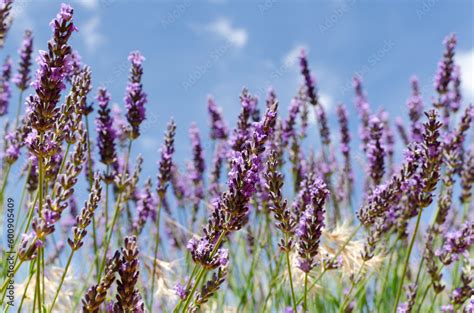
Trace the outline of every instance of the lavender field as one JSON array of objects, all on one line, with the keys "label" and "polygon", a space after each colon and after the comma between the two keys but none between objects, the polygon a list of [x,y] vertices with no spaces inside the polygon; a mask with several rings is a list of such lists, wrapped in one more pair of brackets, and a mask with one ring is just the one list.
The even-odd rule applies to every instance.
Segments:
[{"label": "lavender field", "polygon": [[[82,38],[98,48],[103,39],[97,30],[80,29],[81,18],[87,19],[87,5],[55,4],[50,24],[35,24],[50,40],[39,41],[36,29],[23,29],[19,47],[13,45],[18,32],[11,27],[24,22],[18,12],[26,1],[0,0],[0,82],[1,160],[0,193],[1,211],[0,289],[2,312],[448,312],[474,312],[474,226],[473,201],[474,165],[473,106],[463,73],[473,75],[472,67],[464,69],[458,61],[459,38],[447,28],[444,41],[437,41],[437,66],[431,68],[430,85],[414,76],[405,77],[404,102],[395,104],[401,114],[392,114],[395,107],[371,102],[364,84],[394,44],[390,42],[368,62],[367,69],[355,72],[341,88],[353,101],[329,105],[333,100],[320,90],[317,55],[302,45],[274,75],[275,79],[291,74],[290,65],[297,69],[296,89],[280,91],[269,84],[254,86],[239,82],[240,95],[229,94],[233,106],[222,107],[218,98],[211,95],[197,103],[186,103],[190,111],[175,103],[157,104],[153,95],[172,91],[173,73],[147,70],[161,58],[159,50],[149,54],[137,50],[133,43],[155,39],[139,35],[108,44],[128,47],[119,68],[98,66],[107,79],[95,80],[95,69],[80,55],[93,53],[76,49],[75,43]],[[230,34],[227,43],[210,53],[210,61],[185,77],[179,97],[191,94],[186,92],[211,78],[219,60],[243,47],[249,40],[246,32],[222,21],[216,23],[217,34]],[[188,14],[190,2],[182,2],[161,23],[162,28],[176,27],[176,20]],[[335,18],[320,25],[320,33],[329,31],[347,11],[336,12]],[[272,9],[275,1],[262,1],[258,7],[262,14]],[[148,152],[142,144],[157,141],[162,148]],[[395,83],[386,80],[382,92],[389,96]],[[208,32],[207,27],[190,26],[199,33]],[[100,1],[106,11],[114,0]],[[292,94],[289,101],[279,96],[282,92]],[[125,81],[116,95],[117,81]],[[420,14],[426,15],[431,8],[424,6]],[[193,122],[179,124],[183,116]],[[134,28],[147,27],[145,20]],[[225,68],[229,77],[237,74]]]}]

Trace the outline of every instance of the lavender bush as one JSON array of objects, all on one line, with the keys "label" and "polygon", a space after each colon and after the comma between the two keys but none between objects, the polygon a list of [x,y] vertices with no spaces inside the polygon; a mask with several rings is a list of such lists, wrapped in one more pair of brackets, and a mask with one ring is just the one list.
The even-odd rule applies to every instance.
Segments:
[{"label": "lavender bush", "polygon": [[[247,89],[242,90],[236,126],[226,121],[216,99],[208,98],[209,130],[200,130],[194,123],[189,129],[191,161],[184,168],[174,155],[176,133],[186,129],[172,120],[164,128],[163,145],[156,160],[132,159],[133,144],[141,135],[141,127],[147,116],[147,87],[141,80],[147,74],[145,57],[138,51],[129,53],[130,70],[121,109],[110,106],[113,97],[104,86],[93,86],[93,72],[68,42],[77,34],[74,8],[63,3],[50,25],[53,33],[47,44],[34,42],[34,32],[26,30],[16,63],[6,57],[0,73],[0,113],[3,117],[11,109],[11,90],[16,87],[20,96],[18,111],[13,121],[4,122],[1,180],[2,217],[7,215],[6,185],[22,184],[21,202],[15,213],[19,219],[14,234],[2,250],[0,298],[4,311],[35,312],[352,312],[474,312],[472,191],[474,180],[474,149],[471,144],[474,107],[463,100],[460,90],[460,68],[455,62],[456,35],[448,35],[436,74],[433,98],[422,97],[416,77],[411,79],[411,92],[406,105],[407,119],[393,119],[384,111],[371,107],[359,76],[354,78],[355,105],[360,119],[359,134],[350,133],[347,106],[341,103],[337,108],[338,128],[332,129],[305,51],[300,51],[301,87],[286,107],[271,89],[263,104]],[[0,43],[2,47],[10,26],[11,1],[0,2]],[[309,116],[314,113],[320,142],[308,144]],[[157,162],[156,178],[141,173],[144,160]],[[23,171],[19,182],[14,181],[11,168],[19,163]],[[365,158],[362,172],[353,155],[359,150]],[[14,276],[16,298],[12,301],[10,281]],[[42,47],[35,62],[31,59],[36,45]],[[210,147],[202,144],[206,135],[213,143]],[[358,138],[361,146],[350,144]]]}]

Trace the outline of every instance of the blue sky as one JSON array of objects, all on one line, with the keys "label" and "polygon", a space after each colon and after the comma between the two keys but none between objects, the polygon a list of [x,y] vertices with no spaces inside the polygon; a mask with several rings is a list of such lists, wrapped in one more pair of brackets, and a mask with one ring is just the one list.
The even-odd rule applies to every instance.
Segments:
[{"label": "blue sky", "polygon": [[[139,49],[145,56],[144,71],[144,86],[149,96],[147,111],[148,118],[142,135],[134,150],[145,155],[146,170],[156,170],[157,151],[160,146],[167,121],[172,115],[178,124],[177,147],[179,156],[190,155],[186,129],[195,120],[203,132],[203,137],[207,137],[206,96],[213,94],[232,125],[239,110],[238,96],[244,85],[263,99],[267,88],[272,85],[279,96],[282,110],[286,113],[288,104],[301,82],[295,57],[303,46],[308,50],[310,64],[317,79],[322,101],[327,106],[331,123],[335,126],[336,118],[333,112],[336,104],[342,102],[350,106],[352,129],[357,128],[353,101],[353,91],[349,84],[355,72],[362,74],[372,108],[383,107],[395,116],[406,113],[405,103],[410,91],[409,78],[413,73],[419,76],[426,103],[432,94],[432,78],[443,51],[442,40],[448,34],[454,32],[458,35],[458,62],[462,67],[465,99],[474,99],[474,5],[472,1],[364,1],[360,0],[306,1],[276,1],[272,0],[240,1],[215,0],[211,1],[148,1],[84,0],[70,2],[75,8],[75,20],[80,32],[75,34],[72,43],[82,56],[84,62],[92,67],[94,86],[105,85],[112,94],[113,101],[122,105],[129,65],[127,59],[128,52]],[[48,1],[16,0],[13,13],[15,20],[3,53],[11,53],[15,58],[24,28],[33,28],[35,49],[44,49],[51,34],[48,24],[58,10],[60,2]]]}]

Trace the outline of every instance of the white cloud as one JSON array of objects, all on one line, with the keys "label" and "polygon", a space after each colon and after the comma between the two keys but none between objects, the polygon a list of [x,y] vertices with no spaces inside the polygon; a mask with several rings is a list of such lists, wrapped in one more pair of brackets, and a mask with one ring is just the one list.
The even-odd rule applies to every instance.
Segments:
[{"label": "white cloud", "polygon": [[91,9],[96,9],[98,6],[99,1],[97,0],[77,0],[78,4],[87,9],[93,10]]},{"label": "white cloud", "polygon": [[[326,115],[330,115],[333,111],[334,105],[334,101],[332,97],[330,95],[323,92],[319,92],[319,101],[322,105],[325,110]],[[309,116],[309,122],[312,123],[316,123],[316,119],[315,112],[316,111],[311,108],[310,107]]]},{"label": "white cloud", "polygon": [[31,11],[29,7],[31,6],[30,0],[19,0],[15,2],[10,13],[10,17],[13,21],[12,28],[12,32],[14,32],[7,41],[14,39],[19,43],[22,41],[24,31],[27,29],[35,29],[35,22],[33,18],[31,18]]},{"label": "white cloud", "polygon": [[247,31],[245,29],[232,26],[229,20],[225,18],[220,18],[206,26],[206,30],[214,34],[219,37],[228,41],[233,45],[237,47],[242,48],[247,43],[248,35]]},{"label": "white cloud", "polygon": [[332,97],[328,94],[324,93],[320,93],[319,100],[320,102],[323,106],[326,112],[326,113],[330,113],[332,110],[334,105],[334,101]]},{"label": "white cloud", "polygon": [[460,66],[461,70],[462,88],[463,93],[465,97],[468,101],[474,101],[474,48],[469,51],[463,51],[457,54],[456,59],[456,63]]},{"label": "white cloud", "polygon": [[157,139],[153,137],[147,136],[142,136],[139,141],[139,143],[142,148],[143,149],[149,151],[156,151],[158,148],[159,143]]},{"label": "white cloud", "polygon": [[305,49],[307,53],[307,46],[305,45],[297,45],[292,49],[284,56],[282,61],[285,66],[287,67],[291,67],[298,63],[299,57],[301,53],[301,50]]},{"label": "white cloud", "polygon": [[103,43],[105,39],[103,35],[99,30],[100,22],[100,16],[94,16],[88,20],[82,27],[78,27],[81,33],[81,36],[88,51],[92,53],[95,52],[98,47]]}]

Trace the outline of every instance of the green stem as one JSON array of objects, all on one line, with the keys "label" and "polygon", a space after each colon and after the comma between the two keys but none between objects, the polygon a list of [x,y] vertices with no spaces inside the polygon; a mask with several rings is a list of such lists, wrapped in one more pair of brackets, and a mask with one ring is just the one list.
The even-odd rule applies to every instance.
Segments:
[{"label": "green stem", "polygon": [[[26,233],[30,224],[33,214],[36,203],[38,199],[38,192],[32,207],[30,209],[27,224],[26,224],[24,233]],[[15,260],[14,265],[16,268],[15,273],[20,268],[23,263],[23,261],[19,261],[21,262],[17,264],[19,258],[17,253]],[[19,237],[19,232],[16,236],[15,241],[15,246],[17,245]],[[2,297],[2,301],[0,301],[0,305],[1,304],[5,295],[5,293]],[[3,286],[0,290],[0,292],[3,292],[4,291]],[[6,284],[5,287],[6,289]]]},{"label": "green stem", "polygon": [[353,281],[352,281],[350,289],[343,299],[342,304],[339,308],[339,313],[344,312],[346,307],[346,305],[350,303],[351,295],[352,292],[354,288],[355,287],[359,277],[361,274],[365,265],[365,259],[362,263],[361,267],[360,267],[358,272],[354,277]]},{"label": "green stem", "polygon": [[308,311],[307,299],[308,289],[308,273],[305,273],[304,282],[304,300],[303,309],[304,311]]},{"label": "green stem", "polygon": [[23,304],[27,294],[28,288],[33,277],[34,266],[36,261],[37,260],[33,260],[30,265],[30,274],[26,285],[22,296],[18,310],[18,312],[22,312],[22,306]]},{"label": "green stem", "polygon": [[67,263],[61,278],[60,282],[58,286],[49,311],[50,313],[52,312],[57,299],[60,291],[64,282],[65,278],[71,263],[75,250],[71,250]]},{"label": "green stem", "polygon": [[41,294],[42,296],[42,303],[43,307],[46,307],[45,297],[45,250],[44,247],[41,251],[41,258],[40,263],[41,261],[42,275],[42,285],[43,289]]},{"label": "green stem", "polygon": [[[31,163],[29,163],[26,173],[26,178],[22,188],[22,192],[20,197],[20,201],[17,212],[16,216],[19,216],[21,211],[23,207],[24,200],[26,196],[27,185],[28,181],[28,177],[31,170]],[[17,229],[17,228],[19,220],[18,217],[15,222],[15,229]]]},{"label": "green stem", "polygon": [[[438,293],[435,293],[434,297],[433,298],[428,312],[433,312],[434,306],[436,302],[436,299],[438,295]],[[457,310],[454,310],[454,312],[457,312]]]},{"label": "green stem", "polygon": [[[427,296],[428,293],[431,287],[432,285],[433,287],[433,282],[430,282],[423,293],[423,295],[420,304],[419,304],[417,312],[420,312],[424,301]],[[442,264],[438,270],[438,275],[443,270],[444,266],[444,264]]]},{"label": "green stem", "polygon": [[266,306],[272,294],[272,291],[278,281],[278,276],[281,265],[282,261],[283,263],[283,258],[281,255],[277,263],[275,272],[273,273],[271,282],[270,283],[269,289],[266,296],[264,301],[263,306],[262,312],[266,312]]},{"label": "green stem", "polygon": [[401,296],[403,288],[404,281],[409,264],[409,262],[411,254],[414,244],[418,230],[420,224],[422,213],[423,212],[422,208],[419,208],[419,211],[416,223],[414,232],[410,242],[409,247],[404,264],[401,279],[400,285],[398,289],[396,300],[393,310],[394,313],[396,313],[397,309]]},{"label": "green stem", "polygon": [[[190,287],[193,279],[196,274],[200,268],[199,264],[197,263],[195,263],[195,265],[186,285],[185,291],[189,290]],[[182,304],[182,301],[180,301],[173,311],[173,313],[174,313],[178,312]]]},{"label": "green stem", "polygon": [[[104,252],[100,266],[98,274],[98,281],[100,281],[101,276],[104,269],[105,268],[107,253],[109,247],[113,232],[114,227],[120,214],[120,206],[123,199],[122,198],[123,191],[119,191],[116,201],[114,213],[112,221],[112,224],[108,230],[108,235],[106,232],[106,243],[104,247]],[[126,172],[128,168],[129,158],[131,153],[132,141],[131,138],[129,141],[127,153],[125,157],[126,158],[124,168],[124,172],[122,176],[122,180],[121,184],[123,184],[125,181]],[[106,229],[107,231],[107,224]]]},{"label": "green stem", "polygon": [[15,128],[16,128],[19,122],[19,119],[21,111],[23,95],[24,90],[21,90],[19,94],[19,99],[17,111],[15,124]]},{"label": "green stem", "polygon": [[[353,299],[359,295],[361,291],[365,289],[366,287],[367,282],[369,281],[374,274],[374,272],[373,272],[365,278],[359,285],[360,285],[357,289],[354,294],[354,296],[349,296],[346,301],[347,305],[349,305]],[[363,298],[365,299],[365,297]],[[363,300],[365,301],[367,300]]]},{"label": "green stem", "polygon": [[[6,289],[10,281],[10,280],[8,277],[4,282],[1,288],[0,292],[5,293],[2,296],[0,304],[3,303],[3,300],[6,294]],[[21,266],[23,262],[24,261],[19,261],[21,262],[17,264],[13,271],[12,275],[13,277]]]},{"label": "green stem", "polygon": [[196,282],[190,292],[185,303],[184,302],[184,307],[182,311],[180,312],[185,313],[186,311],[186,310],[191,303],[191,299],[193,298],[194,293],[195,293],[198,286],[201,281],[201,280],[206,272],[206,270],[205,268],[201,268],[201,269],[196,280]]},{"label": "green stem", "polygon": [[[92,188],[93,182],[92,156],[91,149],[91,143],[89,133],[89,128],[88,115],[85,115],[86,132],[88,149],[87,148],[88,156],[88,169],[89,187]],[[94,254],[96,257],[94,258],[95,262],[97,276],[99,276],[100,267],[99,265],[99,261],[97,257],[98,253],[98,246],[97,242],[96,225],[95,217],[93,214],[92,219],[92,232],[93,242]]]},{"label": "green stem", "polygon": [[[40,217],[42,217],[44,190],[44,167],[42,155],[38,157],[39,173],[39,202],[38,213]],[[43,251],[43,247],[40,246],[38,249],[37,259],[38,258],[37,266],[36,281],[36,287],[38,302],[38,309],[42,312],[42,306],[41,301],[42,303],[41,290],[41,278],[42,274],[41,267],[41,258]],[[43,137],[41,134],[41,138],[40,142],[43,142]]]},{"label": "green stem", "polygon": [[106,234],[106,238],[103,255],[98,275],[99,282],[103,271],[105,267],[106,260],[108,248],[110,244],[111,239],[114,227],[120,211],[121,200],[122,196],[120,192],[116,201],[115,209],[112,221],[112,225],[110,226],[108,234]]},{"label": "green stem", "polygon": [[[243,304],[244,305],[245,305],[247,301],[247,297],[246,296],[248,293],[252,280],[253,277],[254,279],[254,272],[257,261],[260,257],[261,245],[258,245],[256,251],[254,252],[252,256],[252,260],[250,268],[248,274],[246,278],[245,287],[240,297],[240,302],[238,308],[239,311]],[[262,236],[262,229],[263,223],[259,223],[259,228],[257,232],[257,237],[255,238],[261,238]],[[262,242],[262,247],[265,243],[266,242]]]},{"label": "green stem", "polygon": [[289,278],[291,291],[292,303],[293,311],[296,312],[297,312],[296,307],[297,306],[296,301],[292,276],[291,265],[291,263],[289,255],[289,251],[286,251],[286,257],[287,267]]},{"label": "green stem", "polygon": [[154,292],[155,282],[156,269],[158,249],[160,238],[160,220],[162,203],[164,199],[162,196],[160,200],[158,206],[156,221],[156,235],[154,249],[154,254],[152,275],[151,296],[150,304],[149,308],[151,312],[153,309]]},{"label": "green stem", "polygon": [[182,312],[183,313],[187,312],[186,311],[186,310],[190,304],[192,298],[201,280],[206,272],[205,268],[201,268],[195,283],[189,295],[188,296],[183,309]]},{"label": "green stem", "polygon": [[417,312],[420,312],[424,301],[432,285],[432,281],[426,288],[424,292],[423,291],[423,296],[422,296],[420,304],[419,304]]},{"label": "green stem", "polygon": [[84,295],[84,294],[89,287],[88,282],[92,276],[92,273],[94,269],[91,267],[88,272],[85,280],[83,281],[85,282],[82,287],[74,293],[74,299],[75,299],[72,306],[72,312],[76,312],[77,311],[76,309],[78,304],[81,300],[81,296]]},{"label": "green stem", "polygon": [[[200,281],[206,272],[207,272],[205,268],[202,268],[194,285],[189,295],[187,296],[185,304],[183,309],[182,312],[186,312],[186,310],[188,307],[200,282]],[[214,256],[223,240],[227,234],[227,232],[223,231],[220,235],[212,251],[211,250],[210,259]],[[192,282],[190,277],[190,280],[188,281],[188,285]],[[180,306],[182,301],[181,300],[179,304],[178,302],[178,306]]]},{"label": "green stem", "polygon": [[[106,185],[105,196],[105,213],[104,211],[105,219],[105,224],[106,228],[105,231],[107,234],[108,216],[108,211],[109,193],[109,184],[107,181]],[[107,165],[106,168],[106,177],[110,176],[109,175],[110,165]]]},{"label": "green stem", "polygon": [[41,249],[39,247],[38,257],[37,255],[38,260],[36,264],[37,265],[36,280],[36,286],[35,299],[39,300],[38,301],[38,312],[42,312],[41,305],[41,287],[40,276],[41,268],[39,256],[40,256]]},{"label": "green stem", "polygon": [[[348,244],[355,236],[362,226],[360,223],[348,238],[343,244],[341,247],[331,259],[333,261],[335,261],[345,248]],[[312,285],[309,287],[308,291],[309,291],[316,286],[319,281],[324,275],[327,271],[327,269],[324,269],[316,278]],[[303,300],[302,296],[296,303],[296,305],[300,304]]]},{"label": "green stem", "polygon": [[[382,287],[380,290],[383,293],[385,293],[385,289],[387,284],[391,268],[393,258],[395,250],[394,248],[390,253],[390,255],[388,265],[386,269],[386,272],[384,276],[384,279]],[[376,307],[377,308],[377,312],[380,312],[380,306],[384,297],[383,295],[378,299]]]},{"label": "green stem", "polygon": [[11,166],[10,164],[7,164],[4,174],[3,180],[0,192],[0,197],[2,207],[3,205],[4,193],[5,191]]}]

